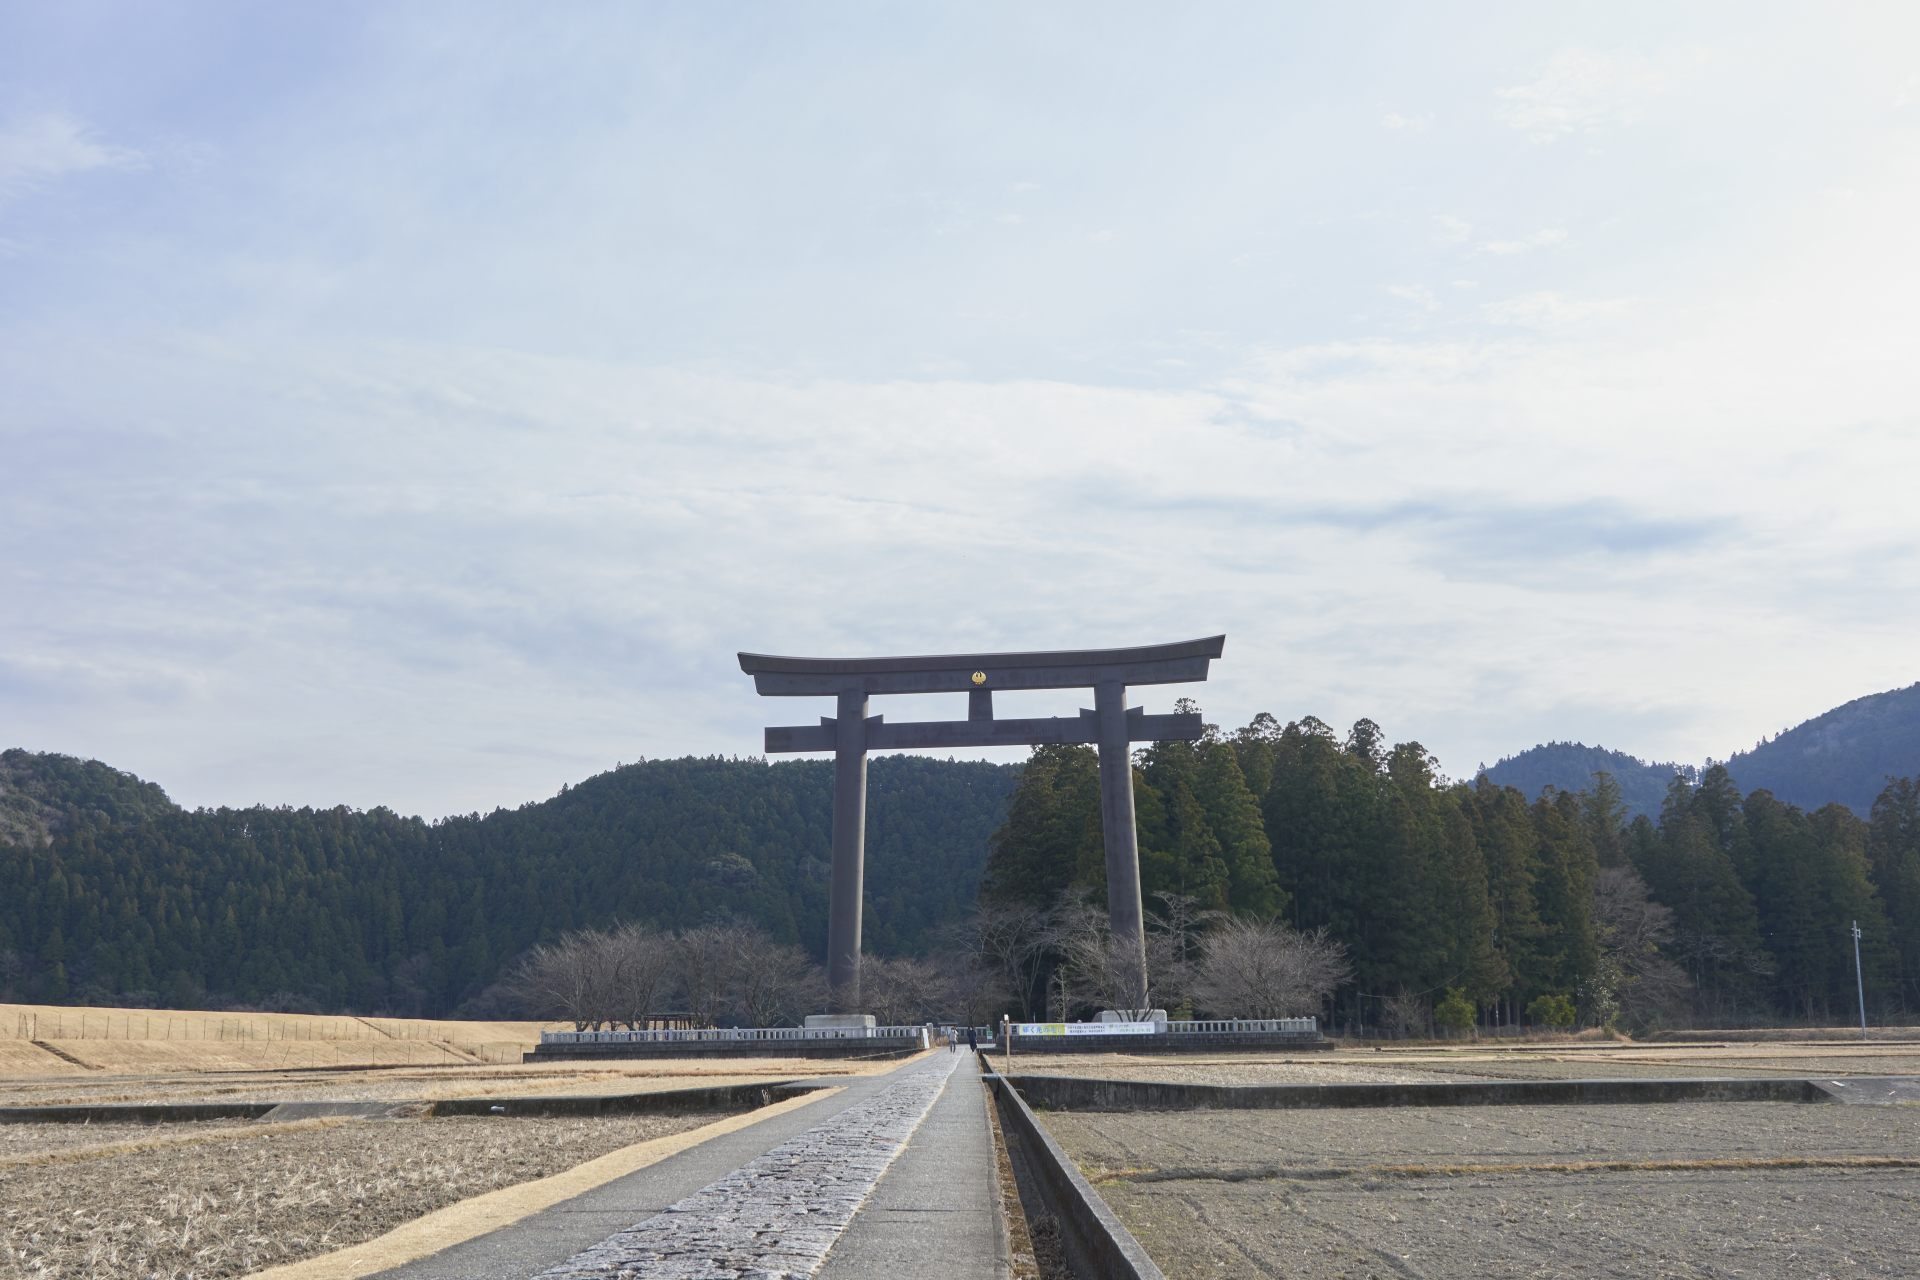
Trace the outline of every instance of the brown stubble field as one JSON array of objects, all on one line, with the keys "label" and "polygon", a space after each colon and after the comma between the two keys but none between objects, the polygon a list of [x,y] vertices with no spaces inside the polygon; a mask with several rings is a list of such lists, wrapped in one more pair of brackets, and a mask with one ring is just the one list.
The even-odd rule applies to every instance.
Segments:
[{"label": "brown stubble field", "polygon": [[215,1280],[361,1243],[407,1221],[465,1198],[546,1176],[635,1143],[700,1128],[722,1113],[539,1119],[468,1118],[298,1122],[285,1125],[186,1124],[100,1127],[97,1146],[75,1140],[88,1126],[3,1126],[0,1134],[0,1277],[140,1276],[172,1280]]},{"label": "brown stubble field", "polygon": [[[1044,1113],[1042,1119],[1170,1276],[1283,1275],[1321,1280],[1373,1277],[1769,1277],[1912,1276],[1920,1221],[1920,1107],[1753,1103],[1676,1103],[1663,1105],[1439,1107],[1338,1110]],[[1230,1084],[1611,1077],[1906,1075],[1920,1073],[1920,1044],[1828,1042],[1638,1046],[1371,1050],[1259,1060],[1221,1056],[1122,1060],[1093,1055],[1016,1059],[1015,1071]]]}]

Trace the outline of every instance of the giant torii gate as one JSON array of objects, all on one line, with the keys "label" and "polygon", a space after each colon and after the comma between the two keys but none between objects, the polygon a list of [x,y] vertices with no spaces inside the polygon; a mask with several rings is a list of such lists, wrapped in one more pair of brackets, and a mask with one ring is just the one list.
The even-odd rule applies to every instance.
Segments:
[{"label": "giant torii gate", "polygon": [[[833,696],[838,713],[814,726],[768,727],[764,735],[767,754],[832,750],[836,755],[827,965],[834,1013],[859,1013],[867,754],[871,751],[1052,744],[1098,744],[1110,928],[1134,963],[1134,1006],[1144,1008],[1147,998],[1143,914],[1129,744],[1157,740],[1197,740],[1204,731],[1199,713],[1149,714],[1126,705],[1128,686],[1205,681],[1210,661],[1222,655],[1225,636],[1129,649],[846,659],[799,658],[739,653],[740,668],[755,679],[757,693],[769,696]],[[994,719],[992,702],[994,691],[1087,687],[1095,692],[1095,708],[1071,717]],[[966,720],[892,723],[867,713],[870,695],[965,692],[970,696]]]}]

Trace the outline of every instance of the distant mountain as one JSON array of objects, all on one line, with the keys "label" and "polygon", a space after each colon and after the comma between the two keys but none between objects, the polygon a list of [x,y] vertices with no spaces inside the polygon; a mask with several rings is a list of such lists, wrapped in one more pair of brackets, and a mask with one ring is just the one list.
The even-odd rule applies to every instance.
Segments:
[{"label": "distant mountain", "polygon": [[1546,786],[1569,792],[1592,790],[1596,773],[1609,773],[1621,790],[1622,798],[1630,814],[1656,817],[1675,773],[1693,776],[1694,766],[1671,763],[1651,763],[1619,751],[1579,743],[1557,742],[1534,747],[1502,760],[1482,773],[1496,784],[1515,787],[1532,799]]},{"label": "distant mountain", "polygon": [[161,787],[98,761],[57,754],[8,749],[0,752],[0,844],[44,845],[80,824],[110,825],[136,822],[178,809]]},{"label": "distant mountain", "polygon": [[[1743,794],[1762,789],[1809,811],[1837,801],[1865,818],[1889,778],[1920,775],[1920,683],[1908,687],[1856,699],[1806,722],[1723,762]],[[1674,773],[1695,774],[1694,766],[1666,763],[1652,764],[1623,752],[1576,743],[1557,742],[1529,748],[1482,771],[1492,782],[1516,787],[1532,798],[1547,785],[1569,791],[1590,789],[1595,772],[1612,773],[1631,812],[1656,816]]]},{"label": "distant mountain", "polygon": [[1748,751],[1734,754],[1724,763],[1743,791],[1767,789],[1781,799],[1812,810],[1831,802],[1843,803],[1864,817],[1891,776],[1908,777],[1920,774],[1920,682],[1905,688],[1859,698],[1807,721]]}]

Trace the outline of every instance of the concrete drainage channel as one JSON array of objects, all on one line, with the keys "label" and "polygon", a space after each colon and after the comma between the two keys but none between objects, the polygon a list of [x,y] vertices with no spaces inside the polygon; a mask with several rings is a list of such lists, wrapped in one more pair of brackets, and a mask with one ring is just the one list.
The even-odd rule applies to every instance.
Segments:
[{"label": "concrete drainage channel", "polygon": [[[1018,1190],[1020,1207],[1037,1246],[1056,1233],[1062,1258],[1053,1264],[1070,1276],[1087,1280],[1165,1280],[1161,1270],[1108,1206],[1070,1158],[1049,1135],[1009,1079],[994,1073],[982,1059]],[[1043,1261],[1044,1280],[1056,1280]]]}]

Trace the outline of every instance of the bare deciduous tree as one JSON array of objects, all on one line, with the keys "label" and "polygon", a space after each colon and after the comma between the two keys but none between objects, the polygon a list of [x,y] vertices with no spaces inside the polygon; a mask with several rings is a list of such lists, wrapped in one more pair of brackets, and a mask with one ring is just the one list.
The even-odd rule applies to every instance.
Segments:
[{"label": "bare deciduous tree", "polygon": [[730,1011],[736,980],[736,958],[741,947],[743,926],[727,923],[705,925],[683,931],[675,939],[678,978],[686,1007],[697,1025],[712,1026],[719,1017]]},{"label": "bare deciduous tree", "polygon": [[827,995],[826,976],[797,945],[778,943],[757,927],[737,928],[732,1005],[747,1026],[766,1027],[796,1024],[804,1014],[824,1008]]},{"label": "bare deciduous tree", "polygon": [[1352,976],[1344,946],[1330,938],[1324,928],[1306,933],[1279,922],[1231,919],[1220,923],[1200,940],[1192,992],[1197,1004],[1217,1017],[1276,1018],[1317,1013],[1333,990]]},{"label": "bare deciduous tree", "polygon": [[525,1009],[537,1016],[563,1018],[573,1022],[576,1030],[584,1030],[598,1018],[598,1011],[594,1008],[591,969],[585,958],[586,946],[580,933],[570,933],[554,943],[537,945],[518,962],[508,983]]},{"label": "bare deciduous tree", "polygon": [[889,958],[867,955],[861,960],[861,1000],[882,1025],[910,1025],[925,1022],[949,1013],[943,1004],[949,992],[948,974],[930,962],[911,958]]},{"label": "bare deciduous tree", "polygon": [[1644,880],[1629,866],[1603,868],[1595,879],[1593,915],[1600,959],[1588,1004],[1594,1021],[1604,1024],[1618,1017],[1631,1026],[1644,1027],[1676,1017],[1685,1011],[1692,986],[1683,969],[1662,950],[1673,940],[1673,911],[1652,900]]},{"label": "bare deciduous tree", "polygon": [[607,946],[613,969],[613,982],[608,992],[607,1017],[633,1030],[645,1030],[649,1015],[658,1011],[672,977],[676,956],[674,941],[670,935],[658,933],[636,923],[621,925],[608,938]]},{"label": "bare deciduous tree", "polygon": [[1049,913],[1023,903],[1010,903],[978,907],[968,920],[967,943],[985,967],[994,972],[999,994],[1024,1010],[1047,960],[1051,927]]},{"label": "bare deciduous tree", "polygon": [[[1149,935],[1148,943],[1165,953],[1151,958],[1143,975],[1139,950],[1127,940],[1113,935],[1104,913],[1082,899],[1066,899],[1056,908],[1049,940],[1060,959],[1055,978],[1061,985],[1061,1013],[1070,1018],[1073,1010],[1087,1006],[1112,1011],[1130,1020],[1147,1017],[1177,974],[1163,935]],[[1145,986],[1147,995],[1145,1007],[1135,1006],[1136,995]]]}]

